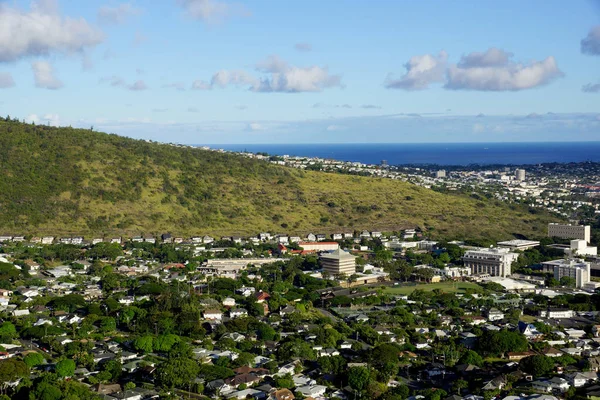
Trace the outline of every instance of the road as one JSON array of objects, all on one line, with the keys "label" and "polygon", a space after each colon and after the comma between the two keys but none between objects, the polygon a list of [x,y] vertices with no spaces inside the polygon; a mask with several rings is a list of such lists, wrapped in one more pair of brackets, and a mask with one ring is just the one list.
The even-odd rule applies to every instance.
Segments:
[{"label": "road", "polygon": [[322,308],[316,308],[318,312],[325,316],[326,317],[331,319],[336,322],[338,322],[341,320],[330,312]]}]

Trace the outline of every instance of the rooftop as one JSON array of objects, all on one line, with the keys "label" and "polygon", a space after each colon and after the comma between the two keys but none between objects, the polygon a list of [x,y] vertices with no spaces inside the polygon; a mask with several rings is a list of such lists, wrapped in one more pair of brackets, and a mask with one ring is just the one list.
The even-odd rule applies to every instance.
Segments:
[{"label": "rooftop", "polygon": [[345,251],[340,249],[338,249],[328,253],[323,254],[319,257],[329,259],[339,260],[346,259],[355,259],[356,257],[348,252]]}]

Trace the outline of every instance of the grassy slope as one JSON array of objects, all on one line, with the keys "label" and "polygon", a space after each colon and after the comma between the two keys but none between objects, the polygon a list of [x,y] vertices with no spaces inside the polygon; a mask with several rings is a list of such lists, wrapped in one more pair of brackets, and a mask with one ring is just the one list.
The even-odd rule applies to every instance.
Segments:
[{"label": "grassy slope", "polygon": [[263,230],[292,233],[347,231],[357,229],[392,231],[415,226],[428,229],[434,238],[509,238],[516,232],[530,237],[543,236],[549,217],[545,215],[532,215],[522,208],[514,210],[493,201],[478,201],[462,196],[441,194],[409,184],[390,180],[295,170],[233,155],[145,142],[112,135],[69,128],[55,128],[0,121],[0,165],[4,171],[0,178],[0,229],[10,233],[53,234],[159,234],[167,231],[180,235],[209,233],[215,235],[256,233]]}]

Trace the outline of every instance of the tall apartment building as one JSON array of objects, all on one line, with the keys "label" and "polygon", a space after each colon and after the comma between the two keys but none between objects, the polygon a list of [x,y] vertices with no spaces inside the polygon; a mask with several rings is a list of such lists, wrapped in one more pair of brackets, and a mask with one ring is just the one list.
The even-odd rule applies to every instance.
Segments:
[{"label": "tall apartment building", "polygon": [[438,170],[437,172],[436,170],[435,177],[438,178],[445,178],[446,176],[446,170]]},{"label": "tall apartment building", "polygon": [[518,254],[510,252],[510,249],[506,248],[493,248],[474,250],[467,251],[463,257],[464,265],[471,269],[471,274],[488,274],[492,276],[508,277],[511,273],[511,264],[518,258]]},{"label": "tall apartment building", "polygon": [[548,237],[556,237],[564,239],[577,239],[584,240],[588,243],[590,243],[591,230],[589,225],[576,225],[566,224],[550,223],[548,226]]},{"label": "tall apartment building", "polygon": [[515,176],[516,180],[520,181],[524,181],[526,177],[526,171],[523,169],[516,169],[515,174]]},{"label": "tall apartment building", "polygon": [[552,268],[554,274],[554,278],[558,280],[563,277],[570,277],[576,280],[576,288],[581,288],[586,284],[590,282],[591,270],[590,263],[580,259],[570,259],[568,260],[561,259],[541,263],[545,271]]},{"label": "tall apartment building", "polygon": [[334,276],[342,274],[349,276],[356,272],[356,257],[347,252],[340,249],[338,249],[330,253],[324,253],[320,255],[319,259],[323,267],[323,272],[329,274],[330,276]]}]

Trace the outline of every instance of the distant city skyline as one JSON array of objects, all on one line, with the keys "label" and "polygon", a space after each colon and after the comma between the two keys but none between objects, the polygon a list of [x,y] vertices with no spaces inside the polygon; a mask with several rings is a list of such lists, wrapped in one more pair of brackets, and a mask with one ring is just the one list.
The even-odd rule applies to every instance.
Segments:
[{"label": "distant city skyline", "polygon": [[375,143],[593,141],[600,139],[600,1],[528,1],[484,2],[469,0],[459,2],[425,1],[280,2],[207,0],[111,1],[90,0],[74,2],[52,0],[16,1],[0,2],[0,113],[39,124],[70,125],[155,141],[191,144],[214,143]]}]

